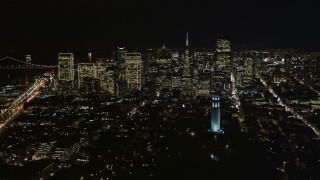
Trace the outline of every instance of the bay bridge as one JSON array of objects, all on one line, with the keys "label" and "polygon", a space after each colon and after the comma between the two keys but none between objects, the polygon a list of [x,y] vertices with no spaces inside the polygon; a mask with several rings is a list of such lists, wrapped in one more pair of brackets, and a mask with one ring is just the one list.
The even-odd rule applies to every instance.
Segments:
[{"label": "bay bridge", "polygon": [[[28,102],[39,95],[41,91],[41,88],[45,88],[45,76],[37,76],[34,82],[30,84],[27,83],[26,87],[9,105],[9,106],[3,109],[0,109],[0,133],[3,128],[7,124],[11,121],[18,116],[23,109],[24,103]],[[48,72],[57,68],[57,66],[51,65],[41,65],[32,63],[30,58],[24,61],[7,56],[7,57],[0,59],[0,71],[12,71],[17,74],[19,71],[23,71],[25,73],[34,72],[39,73],[40,71],[44,71]],[[42,75],[46,75],[46,73],[41,73]]]},{"label": "bay bridge", "polygon": [[0,70],[7,69],[13,69],[11,70],[18,69],[31,69],[29,70],[36,69],[48,69],[48,70],[52,69],[56,69],[58,67],[54,65],[44,65],[34,64],[30,62],[27,62],[20,60],[7,56],[7,57],[0,59]]},{"label": "bay bridge", "polygon": [[39,94],[42,87],[46,87],[44,85],[44,81],[46,81],[42,78],[38,78],[34,83],[30,85],[13,101],[9,107],[5,109],[1,109],[0,114],[0,132],[3,127],[17,116],[23,109],[24,102],[25,103],[30,101],[34,98]]}]

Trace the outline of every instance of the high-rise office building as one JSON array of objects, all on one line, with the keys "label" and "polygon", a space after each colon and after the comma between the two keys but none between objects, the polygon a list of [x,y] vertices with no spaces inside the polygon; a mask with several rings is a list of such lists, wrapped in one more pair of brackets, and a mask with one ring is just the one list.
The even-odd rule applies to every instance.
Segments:
[{"label": "high-rise office building", "polygon": [[244,72],[242,63],[240,67],[240,64],[237,64],[239,65],[235,68],[234,73],[235,71],[234,75],[235,73],[235,84],[237,87],[241,87],[243,85],[242,80],[243,82],[243,76]]},{"label": "high-rise office building", "polygon": [[88,77],[92,78],[96,78],[97,76],[97,66],[93,63],[79,63],[78,66],[78,90],[79,90],[83,87],[84,83],[84,78]]},{"label": "high-rise office building", "polygon": [[101,63],[97,63],[97,79],[99,79],[102,92],[112,94],[110,95],[115,95],[115,84],[116,86],[115,77],[115,71],[116,63],[113,61],[108,61],[110,62]]},{"label": "high-rise office building", "polygon": [[117,67],[115,71],[115,83],[116,87],[115,88],[115,92],[116,96],[121,97],[125,96],[127,91],[127,86],[125,74],[125,54],[127,53],[127,49],[124,47],[115,47],[113,50],[113,58],[115,62]]},{"label": "high-rise office building", "polygon": [[125,78],[127,82],[127,89],[128,91],[132,91],[136,90],[141,89],[142,84],[141,79],[142,68],[141,53],[126,53],[125,56]]},{"label": "high-rise office building", "polygon": [[211,131],[214,132],[219,132],[221,131],[220,126],[220,97],[215,95],[212,95],[212,104],[211,121]]},{"label": "high-rise office building", "polygon": [[231,74],[231,50],[230,41],[225,39],[218,39],[217,41],[216,54],[215,67],[214,69],[218,71],[222,71],[226,76],[230,76]]},{"label": "high-rise office building", "polygon": [[127,53],[127,49],[124,47],[116,47],[113,52],[113,57],[116,63],[118,64],[125,63],[125,54]]},{"label": "high-rise office building", "polygon": [[114,60],[110,60],[105,58],[98,58],[95,63],[79,63],[78,66],[78,90],[80,90],[84,85],[84,78],[85,78],[89,77],[99,81],[99,88],[100,86],[99,92],[104,93],[108,93],[112,95],[115,95],[116,87],[115,70],[116,72],[116,64]]},{"label": "high-rise office building", "polygon": [[224,96],[230,96],[232,91],[232,88],[231,83],[232,85],[231,78],[232,69],[231,58],[231,50],[230,41],[226,39],[222,38],[217,40],[216,51],[215,56],[215,60],[214,67],[215,73],[218,72],[222,72],[224,75],[223,85],[221,90],[220,90]]},{"label": "high-rise office building", "polygon": [[74,57],[73,53],[59,53],[58,56],[58,75],[59,89],[59,93],[64,95],[68,95],[73,93],[74,91]]},{"label": "high-rise office building", "polygon": [[83,83],[80,90],[81,93],[86,95],[90,95],[99,93],[101,88],[99,79],[91,77],[84,77],[83,79]]},{"label": "high-rise office building", "polygon": [[172,83],[171,88],[174,89],[180,89],[181,87],[181,80],[180,76],[179,76],[176,74],[175,73],[172,77]]},{"label": "high-rise office building", "polygon": [[252,84],[252,83],[254,76],[254,61],[252,57],[245,57],[244,60],[243,65],[242,86],[251,86]]},{"label": "high-rise office building", "polygon": [[225,74],[221,71],[215,71],[211,73],[210,86],[210,91],[215,94],[218,95],[218,94],[221,95],[223,90],[223,85],[225,78]]},{"label": "high-rise office building", "polygon": [[213,73],[209,70],[204,70],[199,76],[199,81],[198,94],[202,96],[210,97],[210,91],[211,73]]}]

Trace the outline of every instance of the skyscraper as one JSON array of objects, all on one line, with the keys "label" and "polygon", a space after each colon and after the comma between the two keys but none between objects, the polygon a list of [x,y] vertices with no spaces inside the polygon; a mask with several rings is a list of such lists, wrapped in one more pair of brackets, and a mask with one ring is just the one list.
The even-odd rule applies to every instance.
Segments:
[{"label": "skyscraper", "polygon": [[183,71],[181,81],[182,94],[187,95],[187,94],[192,95],[193,93],[193,89],[192,78],[190,68],[189,50],[189,37],[187,32],[186,37],[186,43],[184,59],[183,66]]},{"label": "skyscraper", "polygon": [[85,77],[96,78],[97,76],[97,66],[93,63],[79,63],[78,66],[78,90],[83,87],[84,83],[84,79]]},{"label": "skyscraper", "polygon": [[242,86],[251,86],[252,84],[252,83],[254,76],[254,62],[253,58],[249,56],[248,58],[248,56],[244,58],[243,67],[243,71]]},{"label": "skyscraper", "polygon": [[111,95],[115,95],[115,83],[116,85],[115,78],[115,71],[116,63],[113,61],[108,61],[110,62],[101,63],[97,63],[97,78],[99,79],[101,88],[101,91],[105,93],[110,93]]},{"label": "skyscraper", "polygon": [[128,91],[132,91],[136,90],[141,89],[142,84],[141,81],[141,74],[142,64],[141,57],[141,53],[126,53],[125,56],[125,78],[127,82],[127,89]]},{"label": "skyscraper", "polygon": [[83,81],[80,91],[80,92],[85,95],[93,95],[99,93],[101,88],[99,79],[91,77],[85,77],[84,76]]},{"label": "skyscraper", "polygon": [[223,85],[221,90],[220,90],[224,96],[230,96],[232,91],[231,86],[232,82],[231,81],[231,75],[232,71],[231,62],[231,50],[230,41],[226,39],[222,38],[217,40],[216,51],[215,55],[214,72],[222,72],[224,76]]},{"label": "skyscraper", "polygon": [[115,47],[113,50],[113,58],[115,61],[117,67],[115,71],[115,84],[116,82],[115,92],[116,96],[121,97],[126,96],[127,86],[125,74],[125,54],[127,53],[127,49],[124,47]]},{"label": "skyscraper", "polygon": [[117,64],[121,64],[125,62],[125,54],[127,53],[127,49],[124,47],[116,47],[113,52],[113,57],[115,61]]},{"label": "skyscraper", "polygon": [[220,97],[215,95],[212,95],[212,104],[211,121],[211,131],[214,132],[219,132],[221,131],[220,126]]},{"label": "skyscraper", "polygon": [[223,90],[223,85],[225,77],[225,74],[221,71],[213,71],[212,73],[211,71],[210,87],[211,94],[212,93],[216,95],[221,95]]},{"label": "skyscraper", "polygon": [[217,40],[216,49],[216,56],[215,69],[224,73],[228,76],[232,75],[231,74],[231,54],[230,56],[231,50],[230,41],[225,39],[219,39]]},{"label": "skyscraper", "polygon": [[199,84],[198,93],[198,94],[203,96],[210,97],[210,91],[211,87],[210,89],[211,75],[211,71],[209,70],[208,70],[201,72],[201,74],[199,76],[199,81],[198,86]]},{"label": "skyscraper", "polygon": [[58,56],[58,74],[59,90],[60,94],[66,95],[71,94],[73,93],[74,89],[74,57],[73,53],[59,53]]}]

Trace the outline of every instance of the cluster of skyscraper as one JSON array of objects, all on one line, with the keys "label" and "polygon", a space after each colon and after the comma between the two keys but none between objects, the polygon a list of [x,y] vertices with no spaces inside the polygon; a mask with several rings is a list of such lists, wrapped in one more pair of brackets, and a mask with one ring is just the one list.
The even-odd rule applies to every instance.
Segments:
[{"label": "cluster of skyscraper", "polygon": [[[58,78],[60,86],[60,94],[72,94],[76,93],[85,94],[89,94],[101,92],[120,97],[125,95],[129,92],[133,92],[140,89],[144,84],[144,82],[153,81],[158,91],[165,89],[174,90],[180,90],[182,96],[189,97],[193,97],[199,95],[209,97],[213,96],[214,101],[219,101],[220,97],[230,97],[232,90],[232,69],[230,41],[223,38],[217,40],[216,50],[199,50],[191,49],[189,45],[189,38],[187,33],[186,40],[186,44],[184,50],[174,50],[166,49],[164,44],[162,48],[155,51],[149,49],[140,53],[128,53],[125,48],[118,48],[114,51],[112,60],[108,60],[103,58],[97,59],[95,63],[89,61],[89,63],[79,63],[75,69],[74,56],[72,53],[60,53],[58,61]],[[214,117],[216,124],[211,130],[218,131],[220,122],[217,121],[218,117]],[[93,58],[91,52],[89,56],[89,59]],[[218,116],[219,112],[212,116]]]},{"label": "cluster of skyscraper", "polygon": [[[120,75],[116,78],[117,70],[117,65],[115,61],[102,58],[98,59],[95,63],[90,62],[88,63],[77,63],[76,74],[75,71],[74,57],[73,53],[60,53],[58,56],[58,70],[59,90],[60,94],[67,95],[78,93],[83,94],[93,94],[102,92],[103,93],[107,93],[114,96],[119,96],[121,90],[116,81],[125,80],[127,85],[126,89],[131,90],[136,90],[141,88],[141,53],[125,53],[124,60],[125,58],[125,70],[123,64],[119,65],[120,70],[124,70],[124,72],[121,71]],[[91,53],[89,53],[89,57],[91,57]]]}]

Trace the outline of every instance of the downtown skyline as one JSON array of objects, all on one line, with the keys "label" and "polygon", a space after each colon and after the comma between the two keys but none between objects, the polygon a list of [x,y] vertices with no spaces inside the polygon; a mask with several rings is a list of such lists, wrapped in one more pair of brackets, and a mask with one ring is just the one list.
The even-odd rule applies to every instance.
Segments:
[{"label": "downtown skyline", "polygon": [[111,178],[158,179],[208,179],[212,178],[239,179],[318,179],[320,175],[320,35],[318,6],[316,2],[297,0],[252,0],[211,2],[207,0],[189,1],[106,0],[102,2],[97,0],[77,1],[65,0],[64,2],[52,1],[43,3],[9,1],[1,4],[0,11],[1,26],[0,31],[0,170],[0,179],[107,179]]}]

